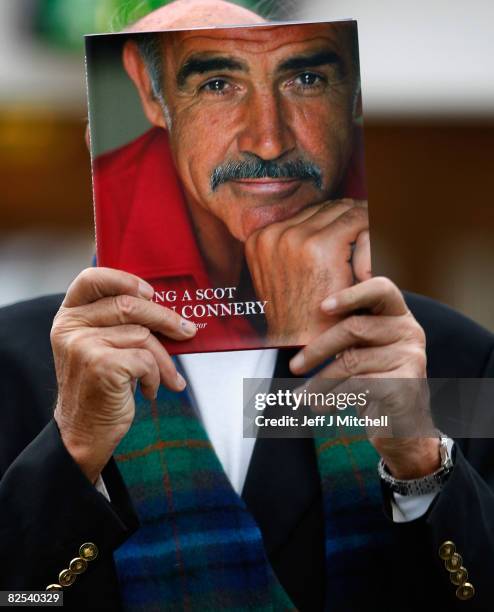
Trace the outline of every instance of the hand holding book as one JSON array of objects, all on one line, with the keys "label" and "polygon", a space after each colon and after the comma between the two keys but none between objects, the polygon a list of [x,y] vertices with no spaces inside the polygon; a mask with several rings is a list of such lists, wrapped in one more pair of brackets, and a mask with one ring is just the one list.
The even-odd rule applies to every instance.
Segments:
[{"label": "hand holding book", "polygon": [[[439,441],[430,416],[430,404],[427,383],[425,333],[408,308],[402,293],[392,281],[383,277],[375,277],[334,293],[320,304],[321,310],[331,316],[340,316],[341,320],[308,343],[290,362],[290,369],[294,375],[302,377],[319,366],[324,366],[304,387],[311,392],[327,392],[349,381],[354,391],[365,380],[372,389],[372,403],[392,419],[394,435],[390,436],[388,431],[376,435],[368,432],[369,439],[394,477],[400,479],[416,479],[432,473],[440,467]],[[338,356],[328,365],[324,365],[334,356]],[[357,315],[364,310],[367,314]]]},{"label": "hand holding book", "polygon": [[150,330],[179,341],[189,339],[196,334],[195,326],[171,310],[150,302],[154,292],[151,286],[137,277],[125,272],[103,268],[92,268],[84,271],[71,284],[53,325],[51,338],[59,391],[54,416],[66,448],[88,479],[95,482],[120,441],[127,432],[134,418],[135,405],[134,394],[137,380],[139,380],[142,394],[150,400],[155,398],[160,384],[174,391],[182,391],[186,384],[168,353]]}]

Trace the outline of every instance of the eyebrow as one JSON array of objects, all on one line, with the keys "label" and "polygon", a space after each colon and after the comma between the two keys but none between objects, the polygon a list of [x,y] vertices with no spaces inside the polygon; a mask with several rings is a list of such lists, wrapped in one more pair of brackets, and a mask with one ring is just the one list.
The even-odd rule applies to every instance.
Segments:
[{"label": "eyebrow", "polygon": [[343,62],[341,57],[335,52],[327,50],[323,50],[309,55],[305,55],[295,56],[282,62],[277,68],[278,72],[297,70],[320,67],[326,65],[337,65],[341,70]]},{"label": "eyebrow", "polygon": [[249,72],[247,64],[240,60],[231,57],[223,56],[205,56],[196,54],[190,57],[182,66],[178,72],[176,78],[178,87],[182,88],[185,84],[188,78],[197,74],[203,74],[208,72],[225,70],[230,71],[238,71]]}]

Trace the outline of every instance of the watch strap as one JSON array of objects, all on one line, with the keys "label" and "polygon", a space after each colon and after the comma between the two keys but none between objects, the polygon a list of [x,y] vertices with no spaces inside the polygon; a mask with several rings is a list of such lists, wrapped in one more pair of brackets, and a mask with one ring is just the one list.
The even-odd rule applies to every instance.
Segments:
[{"label": "watch strap", "polygon": [[452,450],[454,443],[452,439],[439,432],[440,445],[439,449],[441,460],[441,465],[439,469],[432,473],[416,479],[398,479],[392,476],[382,458],[380,460],[378,464],[378,472],[380,477],[383,482],[390,490],[403,496],[420,495],[437,492],[441,490],[448,478],[453,468]]}]

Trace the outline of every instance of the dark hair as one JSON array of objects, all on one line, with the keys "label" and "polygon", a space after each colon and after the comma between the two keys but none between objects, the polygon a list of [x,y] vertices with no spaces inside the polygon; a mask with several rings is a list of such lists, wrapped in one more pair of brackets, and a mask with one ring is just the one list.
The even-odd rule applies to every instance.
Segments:
[{"label": "dark hair", "polygon": [[133,37],[137,44],[141,55],[146,65],[151,81],[154,96],[158,99],[162,97],[163,86],[162,81],[162,72],[163,68],[162,61],[161,38],[161,34],[147,34],[138,34]]}]

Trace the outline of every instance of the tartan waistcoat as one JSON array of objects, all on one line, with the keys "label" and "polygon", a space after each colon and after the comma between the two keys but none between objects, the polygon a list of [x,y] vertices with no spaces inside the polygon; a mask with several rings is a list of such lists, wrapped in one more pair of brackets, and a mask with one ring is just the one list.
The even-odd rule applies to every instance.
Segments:
[{"label": "tartan waistcoat", "polygon": [[[157,611],[287,611],[296,609],[275,576],[266,555],[260,530],[240,497],[233,489],[216,455],[186,391],[178,394],[160,388],[157,400],[151,403],[136,395],[136,415],[133,425],[118,447],[115,457],[140,520],[140,529],[114,553],[125,610],[150,612]],[[381,585],[365,584],[366,568],[390,536],[382,509],[381,491],[376,468],[378,456],[364,434],[345,437],[340,434],[314,438],[324,504],[327,593],[325,611],[332,612],[352,610],[351,599],[361,589],[376,591]]]}]

